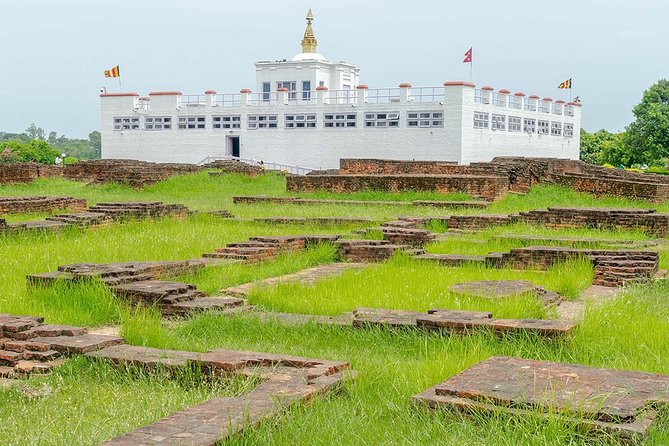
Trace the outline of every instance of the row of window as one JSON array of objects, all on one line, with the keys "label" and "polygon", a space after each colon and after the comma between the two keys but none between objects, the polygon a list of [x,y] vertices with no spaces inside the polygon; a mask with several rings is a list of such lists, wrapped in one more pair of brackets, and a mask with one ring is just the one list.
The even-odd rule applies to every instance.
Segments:
[{"label": "row of window", "polygon": [[[443,127],[444,122],[443,112],[439,111],[406,112],[407,127],[417,128]],[[364,127],[373,128],[400,127],[400,112],[376,112],[364,114]],[[323,117],[324,128],[353,128],[357,126],[357,113],[330,114],[326,113]],[[304,114],[289,114],[284,116],[284,124],[286,129],[302,128],[316,128],[317,116],[314,112]],[[247,116],[247,129],[278,128],[278,114],[256,114]],[[212,128],[217,129],[241,129],[241,115],[212,116]],[[177,129],[206,129],[206,116],[185,116],[177,118]],[[172,117],[162,116],[145,117],[145,130],[165,130],[172,129]],[[114,130],[139,130],[140,126],[139,117],[114,117]]]},{"label": "row of window", "polygon": [[538,111],[542,113],[552,113],[558,115],[574,116],[574,109],[573,105],[568,105],[555,101],[545,101],[532,98],[523,98],[515,96],[509,96],[494,92],[492,94],[492,101],[489,94],[481,90],[475,90],[475,102],[483,104],[491,104],[501,107],[507,107],[517,109],[524,109],[530,111]]},{"label": "row of window", "polygon": [[490,129],[498,131],[523,132],[532,134],[536,133],[542,135],[573,137],[573,123],[552,122],[530,118],[524,118],[513,116],[509,116],[498,114],[490,114],[486,112],[474,112],[474,128],[479,129]]}]

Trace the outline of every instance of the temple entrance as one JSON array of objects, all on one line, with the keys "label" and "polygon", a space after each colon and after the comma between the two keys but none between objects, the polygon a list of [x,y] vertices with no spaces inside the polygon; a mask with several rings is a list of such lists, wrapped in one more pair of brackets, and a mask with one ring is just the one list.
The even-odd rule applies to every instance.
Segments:
[{"label": "temple entrance", "polygon": [[234,157],[240,157],[240,136],[226,136],[226,153]]}]

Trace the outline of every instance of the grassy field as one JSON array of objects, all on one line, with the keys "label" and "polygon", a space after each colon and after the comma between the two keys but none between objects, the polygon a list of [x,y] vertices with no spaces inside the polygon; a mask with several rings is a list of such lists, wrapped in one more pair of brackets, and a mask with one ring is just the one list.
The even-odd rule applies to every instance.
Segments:
[{"label": "grassy field", "polygon": [[[189,218],[131,222],[88,230],[71,230],[56,234],[0,236],[0,284],[0,312],[43,315],[48,322],[93,326],[119,324],[123,334],[131,344],[198,351],[219,348],[254,350],[349,361],[360,377],[339,394],[323,397],[224,443],[231,445],[537,445],[614,445],[619,440],[604,435],[592,436],[554,416],[547,423],[532,417],[468,416],[445,412],[430,414],[412,405],[409,397],[492,355],[506,355],[669,374],[669,282],[633,287],[603,307],[589,308],[573,336],[561,341],[547,341],[528,335],[496,337],[483,333],[467,336],[455,336],[375,329],[364,330],[316,325],[286,326],[277,321],[262,322],[250,314],[224,317],[206,314],[179,323],[163,321],[154,310],[133,311],[97,283],[75,286],[60,285],[46,290],[26,290],[24,275],[55,270],[58,265],[78,262],[189,259],[231,242],[258,235],[344,233],[366,225],[328,226],[271,225],[195,214]],[[49,376],[32,378],[23,384],[0,388],[0,445],[92,445],[210,397],[238,393],[252,385],[246,382],[226,382],[214,387],[196,387],[193,377],[171,380],[75,359]],[[500,300],[455,296],[447,290],[451,284],[473,280],[524,279],[576,299],[592,280],[592,268],[587,261],[561,264],[544,273],[475,267],[446,268],[397,256],[388,262],[320,281],[313,285],[287,284],[252,291],[250,301],[267,310],[315,314],[339,314],[360,306],[423,310],[433,307],[487,310],[500,317],[550,317],[555,315],[529,296]],[[538,186],[525,196],[511,195],[486,209],[449,211],[427,207],[362,205],[233,205],[232,195],[286,195],[283,176],[269,175],[251,178],[235,175],[213,177],[200,173],[176,178],[139,190],[117,185],[93,186],[57,179],[0,188],[0,195],[68,195],[88,199],[91,204],[100,201],[154,200],[183,204],[199,210],[226,209],[243,218],[274,216],[359,216],[388,219],[403,215],[434,215],[452,213],[509,213],[550,206],[652,207],[667,210],[669,206],[615,199],[598,199],[556,187]],[[321,245],[305,252],[285,254],[271,261],[253,265],[238,263],[222,264],[180,279],[210,293],[225,287],[293,272],[335,260],[333,247]],[[640,232],[585,230],[558,231],[526,225],[512,225],[446,239],[427,246],[430,252],[481,254],[527,245],[525,241],[496,239],[505,234],[646,241],[648,237]],[[665,413],[644,445],[669,445],[669,414]],[[345,198],[381,200],[435,199],[435,195],[370,193]],[[318,193],[300,196],[343,198],[337,195]],[[663,267],[668,261],[665,245],[660,245]]]}]

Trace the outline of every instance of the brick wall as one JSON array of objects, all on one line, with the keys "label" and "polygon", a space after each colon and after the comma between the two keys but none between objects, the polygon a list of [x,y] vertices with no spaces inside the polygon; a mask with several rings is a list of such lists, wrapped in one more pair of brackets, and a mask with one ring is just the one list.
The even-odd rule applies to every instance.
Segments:
[{"label": "brick wall", "polygon": [[56,197],[30,196],[28,197],[0,197],[0,214],[13,213],[48,212],[58,210],[83,211],[86,207],[87,203],[85,199],[79,199],[71,197]]},{"label": "brick wall", "polygon": [[508,183],[505,177],[489,176],[464,176],[408,175],[390,175],[320,176],[315,175],[311,176],[287,176],[287,191],[310,192],[320,190],[326,190],[334,192],[353,192],[367,190],[374,190],[395,192],[412,191],[433,191],[441,193],[463,192],[475,197],[490,200],[500,199],[508,192]]},{"label": "brick wall", "polygon": [[63,172],[63,168],[59,166],[44,165],[36,163],[13,163],[9,164],[0,164],[0,184],[26,183],[31,182],[39,178],[46,178],[56,176],[61,176]]},{"label": "brick wall", "polygon": [[82,161],[65,167],[65,176],[72,180],[98,183],[111,182],[123,183],[138,187],[158,182],[175,175],[198,171],[199,167],[191,164],[175,164],[157,163],[129,160],[94,160],[92,161]]}]

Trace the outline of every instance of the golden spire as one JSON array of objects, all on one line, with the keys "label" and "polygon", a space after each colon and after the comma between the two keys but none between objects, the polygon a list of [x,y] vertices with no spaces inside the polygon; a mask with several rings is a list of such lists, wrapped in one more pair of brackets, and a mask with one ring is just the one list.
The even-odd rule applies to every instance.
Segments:
[{"label": "golden spire", "polygon": [[302,49],[302,53],[315,53],[317,46],[317,41],[314,34],[312,27],[312,23],[314,19],[311,9],[310,8],[306,16],[307,24],[303,38],[301,42]]}]

